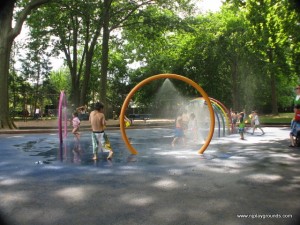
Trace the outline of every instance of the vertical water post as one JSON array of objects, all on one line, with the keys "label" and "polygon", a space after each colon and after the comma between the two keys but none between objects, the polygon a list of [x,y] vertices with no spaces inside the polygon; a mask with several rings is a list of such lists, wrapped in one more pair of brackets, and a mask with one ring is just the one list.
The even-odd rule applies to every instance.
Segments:
[{"label": "vertical water post", "polygon": [[[59,152],[59,157],[62,162],[63,159],[63,141],[67,136],[67,113],[66,109],[67,105],[65,93],[64,91],[61,91],[59,99],[58,112],[58,125],[59,143],[59,147],[60,145]],[[64,132],[63,130],[64,127]]]},{"label": "vertical water post", "polygon": [[[63,139],[67,137],[67,120],[66,103],[66,99],[65,92],[63,91],[61,91],[59,100],[58,111],[58,122],[59,140],[61,145],[63,143]],[[64,132],[63,130],[64,128]]]}]

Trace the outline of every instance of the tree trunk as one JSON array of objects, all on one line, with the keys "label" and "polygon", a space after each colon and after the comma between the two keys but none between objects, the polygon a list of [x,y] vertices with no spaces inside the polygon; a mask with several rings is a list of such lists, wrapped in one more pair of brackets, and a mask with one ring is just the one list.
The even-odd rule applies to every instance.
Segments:
[{"label": "tree trunk", "polygon": [[89,83],[90,81],[91,67],[92,65],[93,51],[92,52],[88,52],[86,56],[86,59],[85,70],[82,85],[80,101],[80,105],[85,105],[86,103],[86,99],[88,88]]},{"label": "tree trunk", "polygon": [[15,38],[21,31],[24,22],[30,12],[34,9],[45,3],[52,1],[50,0],[33,0],[29,2],[19,14],[14,28],[12,28],[13,14],[15,4],[15,0],[6,1],[0,9],[0,26],[1,30],[0,35],[0,97],[0,129],[12,129],[17,128],[13,122],[10,117],[9,112],[8,80],[9,74],[10,52],[11,54],[12,45]]},{"label": "tree trunk", "polygon": [[85,70],[83,78],[81,95],[80,102],[81,105],[85,105],[87,100],[86,98],[90,81],[91,75],[91,69],[93,60],[94,50],[97,43],[97,41],[100,35],[100,31],[102,27],[102,22],[101,24],[102,19],[100,17],[99,25],[98,25],[89,47],[88,45],[90,41],[89,30],[90,32],[90,18],[88,18],[87,25],[86,40],[85,47],[86,57],[85,66]]},{"label": "tree trunk", "polygon": [[6,4],[4,8],[0,11],[0,25],[1,29],[0,36],[0,97],[1,95],[0,102],[0,128],[8,129],[12,129],[16,127],[10,117],[9,112],[8,84],[10,56],[12,45],[14,39],[11,35],[12,30],[11,25],[13,15],[14,3],[13,1]]},{"label": "tree trunk", "polygon": [[110,6],[110,1],[108,0],[104,0],[104,8],[103,13],[104,11],[103,20],[103,34],[102,49],[102,53],[101,72],[101,83],[100,88],[101,86],[100,93],[100,100],[104,105],[107,110],[107,104],[106,98],[107,90],[107,83],[108,63],[109,43],[109,37],[110,33],[109,28],[110,12],[109,14]]}]

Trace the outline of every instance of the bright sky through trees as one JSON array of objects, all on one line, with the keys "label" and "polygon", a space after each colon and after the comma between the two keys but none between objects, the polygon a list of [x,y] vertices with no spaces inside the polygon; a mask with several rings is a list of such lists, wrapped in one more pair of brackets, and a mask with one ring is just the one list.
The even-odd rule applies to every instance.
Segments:
[{"label": "bright sky through trees", "polygon": [[222,1],[220,0],[201,0],[203,1],[196,0],[198,3],[197,4],[200,10],[204,12],[208,11],[215,12],[219,10],[222,4]]},{"label": "bright sky through trees", "polygon": [[[203,13],[208,12],[208,11],[215,12],[219,10],[222,4],[222,0],[195,0],[197,7],[199,7],[199,11]],[[56,70],[63,66],[63,56],[58,56],[60,57],[52,57],[51,60],[52,66],[54,70]],[[26,23],[25,23],[20,34],[16,39],[16,41],[21,42],[21,43],[25,41],[28,34],[28,28],[26,27]],[[21,66],[19,64],[17,61],[17,68]]]}]

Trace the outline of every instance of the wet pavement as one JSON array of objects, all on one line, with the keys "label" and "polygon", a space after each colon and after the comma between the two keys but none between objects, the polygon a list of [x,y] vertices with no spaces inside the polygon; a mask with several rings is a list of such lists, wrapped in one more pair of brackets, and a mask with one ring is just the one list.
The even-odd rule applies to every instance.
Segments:
[{"label": "wet pavement", "polygon": [[297,224],[300,214],[300,148],[289,148],[289,128],[264,128],[266,134],[262,136],[258,131],[255,135],[246,134],[246,140],[240,140],[238,134],[214,139],[202,156],[197,153],[201,145],[190,144],[171,147],[173,131],[167,128],[137,129],[127,130],[128,138],[140,154],[132,156],[125,146],[118,130],[107,130],[115,154],[112,161],[106,160],[107,153],[103,153],[98,161],[91,160],[92,156],[91,133],[82,131],[79,145],[70,134],[61,147],[56,133],[31,134],[0,134],[0,211],[7,224],[33,225],[76,224],[112,224],[116,225],[153,224],[171,225],[216,224]]}]

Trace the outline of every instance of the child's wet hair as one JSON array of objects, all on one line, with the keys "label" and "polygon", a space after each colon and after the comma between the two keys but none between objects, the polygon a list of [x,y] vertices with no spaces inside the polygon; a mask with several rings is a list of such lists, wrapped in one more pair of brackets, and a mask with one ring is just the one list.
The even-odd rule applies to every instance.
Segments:
[{"label": "child's wet hair", "polygon": [[244,118],[244,112],[240,112],[239,115],[241,115],[240,122],[243,122]]},{"label": "child's wet hair", "polygon": [[96,104],[95,102],[94,109],[99,111],[100,110],[104,108],[104,107],[103,103],[99,102],[97,102]]}]

